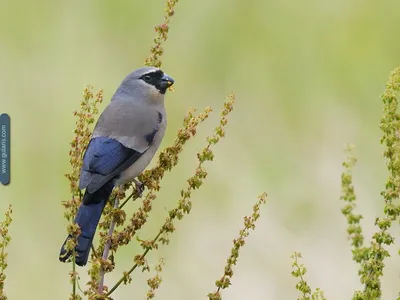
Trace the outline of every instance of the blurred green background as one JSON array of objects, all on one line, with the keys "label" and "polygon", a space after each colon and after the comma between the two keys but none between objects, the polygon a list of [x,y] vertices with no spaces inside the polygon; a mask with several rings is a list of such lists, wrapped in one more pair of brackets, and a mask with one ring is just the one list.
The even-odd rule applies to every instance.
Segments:
[{"label": "blurred green background", "polygon": [[[157,294],[158,299],[204,299],[222,273],[233,239],[242,225],[242,217],[250,212],[257,195],[264,191],[268,191],[269,201],[262,209],[262,216],[240,255],[231,286],[224,294],[226,299],[296,299],[295,280],[290,276],[292,251],[301,251],[309,271],[307,278],[312,287],[321,287],[329,299],[349,299],[356,288],[361,288],[346,235],[346,223],[340,212],[340,179],[343,144],[349,142],[357,145],[355,152],[359,160],[355,175],[358,209],[365,217],[362,222],[368,240],[374,230],[374,218],[382,214],[383,201],[379,194],[387,176],[383,159],[379,127],[382,105],[379,99],[391,70],[399,65],[400,43],[397,26],[400,15],[399,1],[347,1],[343,0],[265,1],[204,0],[200,1],[180,1],[177,6],[165,52],[163,69],[176,80],[175,91],[166,96],[169,124],[163,147],[170,145],[188,108],[211,106],[216,110],[212,118],[202,125],[197,138],[189,143],[181,157],[179,166],[166,176],[147,228],[140,233],[141,238],[151,237],[165,218],[167,209],[173,208],[188,177],[193,173],[196,162],[195,153],[204,146],[206,136],[218,122],[218,113],[227,94],[234,90],[238,96],[235,110],[230,117],[226,138],[216,148],[215,162],[207,164],[209,175],[202,189],[193,194],[193,212],[178,224],[170,245],[151,256],[150,262],[154,264],[159,256],[166,259],[162,285]],[[14,210],[6,288],[9,299],[66,299],[71,289],[68,273],[72,266],[58,262],[58,251],[65,237],[66,228],[61,201],[69,198],[68,182],[62,175],[69,171],[68,152],[75,121],[72,112],[78,107],[84,85],[89,83],[104,89],[105,105],[123,78],[132,70],[142,65],[149,52],[154,35],[153,26],[162,22],[164,1],[22,1],[0,0],[0,112],[10,113],[12,120],[12,177],[10,186],[0,186],[0,208],[2,212],[12,202]],[[387,259],[383,284],[384,299],[395,299],[400,285],[399,258],[393,248],[393,257]],[[148,274],[135,274],[131,285],[119,288],[114,295],[115,299],[144,299]],[[123,247],[117,259],[117,271],[105,279],[112,285],[131,264],[138,247]],[[87,276],[84,268],[79,270],[83,286]],[[131,204],[127,211],[132,212],[136,204]],[[398,237],[398,228],[392,232]]]}]

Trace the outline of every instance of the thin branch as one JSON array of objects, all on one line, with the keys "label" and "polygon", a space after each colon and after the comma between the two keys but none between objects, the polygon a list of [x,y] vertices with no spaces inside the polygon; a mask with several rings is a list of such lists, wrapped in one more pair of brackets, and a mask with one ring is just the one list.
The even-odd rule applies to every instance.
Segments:
[{"label": "thin branch", "polygon": [[130,275],[137,267],[145,264],[145,257],[150,250],[158,248],[158,240],[160,239],[163,244],[165,244],[169,242],[167,235],[176,230],[172,222],[176,219],[182,219],[184,215],[190,212],[192,204],[190,198],[191,193],[202,185],[207,173],[203,166],[206,161],[213,161],[214,155],[210,148],[218,143],[225,135],[225,127],[228,123],[227,116],[233,109],[235,98],[235,94],[230,94],[224,104],[224,108],[221,114],[220,124],[214,129],[215,134],[207,138],[207,146],[197,153],[198,163],[194,175],[187,180],[188,186],[187,188],[181,191],[181,198],[178,202],[178,207],[169,211],[168,216],[155,238],[147,241],[142,241],[142,247],[146,250],[140,255],[135,256],[135,263],[131,269],[124,273],[122,277],[118,281],[109,291],[106,295],[107,297],[124,282],[130,281]]},{"label": "thin branch", "polygon": [[[122,209],[133,196],[134,196],[135,192],[132,192],[130,196],[125,199],[123,203],[119,206],[119,209]],[[135,198],[133,201],[136,200]]]},{"label": "thin branch", "polygon": [[[103,261],[107,261],[111,245],[111,238],[114,231],[115,225],[115,219],[113,218],[110,225],[108,233],[106,245],[105,245],[103,253],[102,258]],[[104,282],[105,271],[103,267],[102,267],[100,271],[100,278],[98,288],[98,292],[99,294],[103,294]],[[115,197],[114,204],[114,209],[118,208],[119,204],[119,200],[118,197]]]},{"label": "thin branch", "polygon": [[75,249],[74,247],[72,254],[72,262],[73,282],[73,288],[72,295],[74,299],[76,296],[76,265],[75,261],[76,259],[76,254]]},{"label": "thin branch", "polygon": [[[107,296],[111,295],[120,285],[121,283],[125,281],[128,276],[140,265],[139,263],[135,263],[135,264],[131,269],[126,272],[124,272],[124,274],[120,279],[109,291],[106,295]],[[139,261],[143,261],[147,254],[152,248],[150,247],[148,247],[143,253],[138,260]],[[153,240],[155,244],[157,242],[160,237],[164,232],[164,225],[162,228]]]},{"label": "thin branch", "polygon": [[161,67],[162,63],[161,58],[164,52],[164,50],[162,46],[164,42],[166,42],[168,38],[169,26],[170,21],[175,12],[174,9],[176,4],[179,0],[167,0],[166,5],[164,18],[164,22],[162,24],[158,25],[154,28],[157,34],[154,40],[154,44],[150,51],[150,55],[145,60],[145,65],[150,66]]},{"label": "thin branch", "polygon": [[95,258],[99,258],[98,257],[96,250],[93,245],[93,244],[92,242],[91,249],[93,254]]},{"label": "thin branch", "polygon": [[222,300],[221,290],[228,288],[231,284],[231,279],[234,273],[233,270],[233,266],[238,262],[239,255],[241,248],[245,245],[245,241],[249,234],[250,234],[250,230],[254,230],[256,221],[260,218],[260,206],[266,203],[267,195],[265,192],[259,196],[257,201],[253,208],[252,214],[244,217],[244,224],[243,228],[239,232],[239,236],[233,240],[233,246],[231,249],[231,253],[228,258],[226,262],[227,262],[224,268],[224,274],[215,284],[218,289],[214,292],[208,294],[209,300]]}]

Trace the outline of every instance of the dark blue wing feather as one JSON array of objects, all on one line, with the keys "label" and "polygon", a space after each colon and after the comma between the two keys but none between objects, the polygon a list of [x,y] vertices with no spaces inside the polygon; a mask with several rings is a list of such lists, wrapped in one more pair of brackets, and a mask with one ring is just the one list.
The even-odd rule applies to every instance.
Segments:
[{"label": "dark blue wing feather", "polygon": [[107,137],[96,137],[91,140],[88,146],[83,159],[83,165],[81,170],[80,185],[81,189],[86,188],[88,192],[92,194],[105,184],[117,176],[137,160],[141,155],[143,154],[132,149],[126,147],[117,141]]},{"label": "dark blue wing feather", "polygon": [[125,147],[120,143],[116,140],[105,137],[99,137],[91,140],[87,151],[83,161],[83,169],[92,173],[95,173],[103,175],[108,175],[112,172],[122,163],[129,158],[132,154],[136,152],[135,150]]},{"label": "dark blue wing feather", "polygon": [[[105,137],[98,137],[91,140],[85,152],[83,160],[79,185],[81,189],[86,188],[82,203],[79,208],[75,221],[80,226],[81,232],[77,239],[78,243],[75,249],[75,263],[81,266],[86,265],[96,229],[103,210],[114,187],[114,179],[123,171],[135,162],[142,154],[132,149],[126,147],[117,141],[113,139]],[[59,257],[60,261],[67,261],[72,254],[72,252],[66,250],[65,245],[71,237],[69,234],[61,249]]]}]

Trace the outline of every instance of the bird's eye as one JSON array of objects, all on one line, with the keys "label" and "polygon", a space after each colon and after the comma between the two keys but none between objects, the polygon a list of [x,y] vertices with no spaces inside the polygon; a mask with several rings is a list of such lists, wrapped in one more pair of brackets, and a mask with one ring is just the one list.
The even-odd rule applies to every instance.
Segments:
[{"label": "bird's eye", "polygon": [[149,82],[151,80],[151,76],[149,75],[144,75],[143,78],[144,81]]}]

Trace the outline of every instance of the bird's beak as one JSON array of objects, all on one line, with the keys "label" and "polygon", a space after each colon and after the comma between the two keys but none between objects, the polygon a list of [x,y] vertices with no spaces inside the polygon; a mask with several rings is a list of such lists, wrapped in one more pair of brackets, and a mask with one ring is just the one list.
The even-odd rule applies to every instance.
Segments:
[{"label": "bird's beak", "polygon": [[163,77],[162,78],[162,82],[166,84],[165,85],[168,87],[171,87],[174,83],[175,82],[173,78],[172,78],[166,74],[164,73]]}]

